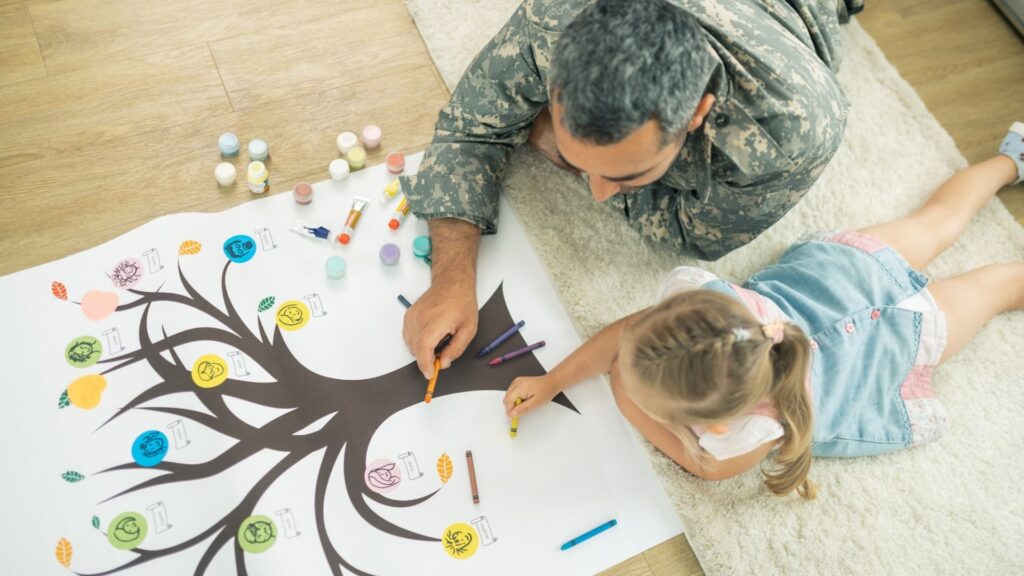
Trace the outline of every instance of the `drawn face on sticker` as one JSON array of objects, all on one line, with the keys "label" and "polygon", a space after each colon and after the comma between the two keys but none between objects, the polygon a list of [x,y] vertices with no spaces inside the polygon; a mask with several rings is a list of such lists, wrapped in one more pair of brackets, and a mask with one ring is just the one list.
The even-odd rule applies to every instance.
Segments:
[{"label": "drawn face on sticker", "polygon": [[239,527],[238,536],[238,542],[240,547],[247,552],[256,553],[264,552],[272,546],[276,539],[276,526],[272,519],[263,515],[256,515],[246,518]]},{"label": "drawn face on sticker", "polygon": [[223,246],[223,250],[228,259],[236,263],[243,263],[251,260],[256,251],[256,243],[252,237],[245,235],[237,235],[226,240]]},{"label": "drawn face on sticker", "polygon": [[396,489],[402,480],[401,471],[395,462],[385,459],[380,459],[372,462],[368,465],[364,475],[364,479],[368,487],[372,490],[378,493],[383,493],[390,492]]},{"label": "drawn face on sticker", "polygon": [[293,331],[303,327],[308,323],[310,316],[310,312],[308,307],[305,303],[295,300],[283,302],[275,314],[276,322],[281,329],[289,331]]},{"label": "drawn face on sticker", "polygon": [[145,538],[148,530],[147,522],[141,514],[134,512],[125,512],[114,518],[109,525],[107,533],[108,541],[116,548],[124,550],[133,549],[140,545]]},{"label": "drawn face on sticker", "polygon": [[139,435],[135,440],[132,446],[132,456],[136,463],[144,467],[151,467],[161,463],[168,451],[169,447],[168,440],[165,434],[157,430],[149,430]]},{"label": "drawn face on sticker", "polygon": [[114,286],[123,289],[129,289],[134,287],[141,280],[143,273],[143,265],[141,261],[136,258],[127,258],[120,261],[114,268],[110,274],[111,280]]},{"label": "drawn face on sticker", "polygon": [[193,381],[196,385],[202,388],[212,388],[223,384],[227,379],[228,375],[227,364],[225,360],[219,356],[214,354],[208,354],[200,357],[194,364],[191,372]]},{"label": "drawn face on sticker", "polygon": [[446,552],[452,557],[458,559],[465,559],[471,557],[477,550],[479,546],[479,540],[474,528],[464,523],[457,523],[448,527],[445,531],[442,537],[442,544]]},{"label": "drawn face on sticker", "polygon": [[65,349],[65,358],[70,365],[77,368],[85,368],[93,365],[99,360],[102,354],[102,346],[96,338],[89,336],[81,336],[71,341]]}]

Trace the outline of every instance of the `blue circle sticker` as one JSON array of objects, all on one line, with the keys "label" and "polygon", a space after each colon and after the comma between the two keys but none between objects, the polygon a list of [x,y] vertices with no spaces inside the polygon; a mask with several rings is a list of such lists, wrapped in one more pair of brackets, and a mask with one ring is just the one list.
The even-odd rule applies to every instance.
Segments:
[{"label": "blue circle sticker", "polygon": [[256,252],[256,243],[252,237],[245,235],[235,235],[224,242],[223,249],[225,254],[230,261],[237,263],[243,263],[252,259]]},{"label": "blue circle sticker", "polygon": [[149,430],[139,435],[132,444],[132,457],[137,464],[144,467],[150,467],[155,466],[161,462],[167,454],[169,447],[167,435],[157,430]]}]

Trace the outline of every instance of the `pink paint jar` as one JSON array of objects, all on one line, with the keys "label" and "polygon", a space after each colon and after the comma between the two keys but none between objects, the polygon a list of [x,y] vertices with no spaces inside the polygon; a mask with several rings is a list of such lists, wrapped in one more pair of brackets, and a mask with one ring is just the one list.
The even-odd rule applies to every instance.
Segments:
[{"label": "pink paint jar", "polygon": [[313,199],[313,189],[311,185],[304,182],[296,183],[293,189],[293,197],[296,203],[305,205],[311,203]]}]

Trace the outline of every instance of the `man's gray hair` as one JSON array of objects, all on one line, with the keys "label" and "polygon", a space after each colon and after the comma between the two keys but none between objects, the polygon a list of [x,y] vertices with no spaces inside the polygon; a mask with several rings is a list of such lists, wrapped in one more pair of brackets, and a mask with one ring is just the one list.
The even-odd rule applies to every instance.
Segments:
[{"label": "man's gray hair", "polygon": [[563,107],[562,124],[576,138],[600,145],[608,145],[622,140],[650,119],[658,120],[661,128],[663,145],[680,135],[693,115],[706,89],[714,64],[707,39],[696,21],[688,13],[664,0],[599,0],[586,8],[568,25],[556,44],[548,72],[548,92]]}]

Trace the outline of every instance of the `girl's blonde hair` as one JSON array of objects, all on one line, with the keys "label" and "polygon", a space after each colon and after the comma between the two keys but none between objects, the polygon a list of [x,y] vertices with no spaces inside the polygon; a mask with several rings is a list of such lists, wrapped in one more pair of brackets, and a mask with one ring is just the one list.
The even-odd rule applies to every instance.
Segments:
[{"label": "girl's blonde hair", "polygon": [[707,290],[692,290],[667,298],[627,327],[624,334],[628,368],[654,405],[657,418],[668,422],[687,447],[705,463],[709,462],[698,446],[696,437],[687,426],[712,424],[742,416],[763,399],[770,398],[778,410],[784,433],[773,471],[762,469],[768,489],[776,495],[785,495],[795,490],[805,499],[814,499],[817,489],[808,478],[812,457],[813,410],[805,382],[810,366],[810,341],[799,327],[786,323],[779,343],[768,336],[761,323],[740,302],[723,294]]}]

